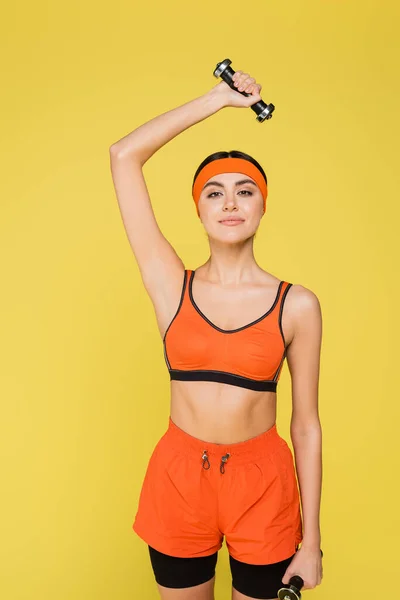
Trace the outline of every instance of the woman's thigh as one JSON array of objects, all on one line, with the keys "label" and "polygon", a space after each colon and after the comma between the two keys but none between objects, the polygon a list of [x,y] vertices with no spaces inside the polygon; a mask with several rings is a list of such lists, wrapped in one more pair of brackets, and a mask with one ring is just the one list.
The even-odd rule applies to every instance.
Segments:
[{"label": "woman's thigh", "polygon": [[218,551],[208,556],[183,558],[171,556],[158,551],[148,544],[149,553],[152,567],[162,600],[214,600],[215,571],[218,557]]},{"label": "woman's thigh", "polygon": [[260,565],[248,564],[237,560],[229,555],[230,566],[232,575],[232,585],[233,589],[232,600],[241,600],[245,598],[258,599],[276,599],[278,596],[278,590],[283,587],[282,578],[294,555],[282,561],[270,564]]}]

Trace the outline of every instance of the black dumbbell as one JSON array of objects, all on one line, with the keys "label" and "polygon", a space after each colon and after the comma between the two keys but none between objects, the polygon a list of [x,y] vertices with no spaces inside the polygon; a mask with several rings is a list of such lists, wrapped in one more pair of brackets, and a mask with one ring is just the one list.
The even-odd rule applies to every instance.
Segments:
[{"label": "black dumbbell", "polygon": [[[221,77],[232,89],[245,96],[251,96],[251,94],[244,91],[239,91],[234,85],[232,78],[235,73],[231,67],[229,67],[232,61],[228,58],[217,64],[213,74],[216,78]],[[249,107],[257,114],[256,120],[260,122],[271,118],[275,107],[273,104],[267,104],[261,100]]]},{"label": "black dumbbell", "polygon": [[[294,575],[296,576],[291,577],[289,581],[288,587],[284,587],[278,590],[278,596],[279,600],[301,600],[301,593],[300,591],[304,584],[303,580],[300,576]],[[320,550],[321,554],[321,558],[323,556],[323,552],[324,551]]]}]

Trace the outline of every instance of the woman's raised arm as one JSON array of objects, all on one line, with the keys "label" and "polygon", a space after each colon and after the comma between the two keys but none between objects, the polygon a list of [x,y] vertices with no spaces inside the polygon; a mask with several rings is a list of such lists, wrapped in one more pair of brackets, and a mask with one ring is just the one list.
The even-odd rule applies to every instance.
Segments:
[{"label": "woman's raised arm", "polygon": [[140,126],[110,147],[110,163],[113,181],[124,227],[139,268],[144,285],[154,305],[161,334],[166,327],[175,312],[179,302],[184,270],[184,264],[160,230],[153,211],[142,169],[143,165],[157,150],[184,130],[212,115],[224,106],[225,98],[216,85],[206,94],[158,116]]},{"label": "woman's raised arm", "polygon": [[[210,116],[225,106],[248,107],[261,99],[260,93],[261,85],[255,83],[254,79],[241,71],[237,71],[233,77],[237,91],[222,80],[205,94],[154,118],[139,127],[110,147],[110,158],[112,177],[123,222],[130,244],[138,264],[144,285],[154,305],[160,331],[162,335],[175,313],[179,303],[182,287],[184,271],[184,264],[159,229],[150,200],[142,170],[143,165],[157,150],[184,130]],[[247,86],[252,95],[248,96],[236,93]]]}]

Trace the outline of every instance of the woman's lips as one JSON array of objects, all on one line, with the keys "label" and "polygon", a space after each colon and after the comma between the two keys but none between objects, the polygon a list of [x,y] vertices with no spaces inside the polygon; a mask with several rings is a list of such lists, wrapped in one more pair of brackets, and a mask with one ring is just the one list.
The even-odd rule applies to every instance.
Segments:
[{"label": "woman's lips", "polygon": [[233,220],[228,220],[220,221],[220,222],[222,225],[233,226],[241,224],[245,221],[244,220],[240,220],[237,219]]}]

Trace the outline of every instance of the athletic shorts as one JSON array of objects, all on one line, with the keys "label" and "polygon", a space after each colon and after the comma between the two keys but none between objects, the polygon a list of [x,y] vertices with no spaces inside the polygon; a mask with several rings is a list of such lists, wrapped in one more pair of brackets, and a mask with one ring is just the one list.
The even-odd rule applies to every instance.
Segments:
[{"label": "athletic shorts", "polygon": [[229,444],[219,444],[201,440],[190,435],[177,426],[169,416],[168,428],[156,445],[150,458],[142,485],[137,511],[132,528],[150,547],[163,554],[178,558],[191,558],[212,557],[222,546],[224,536],[231,561],[253,565],[271,565],[293,557],[303,537],[299,492],[292,452],[287,443],[278,433],[276,424],[266,431],[246,441]]}]

